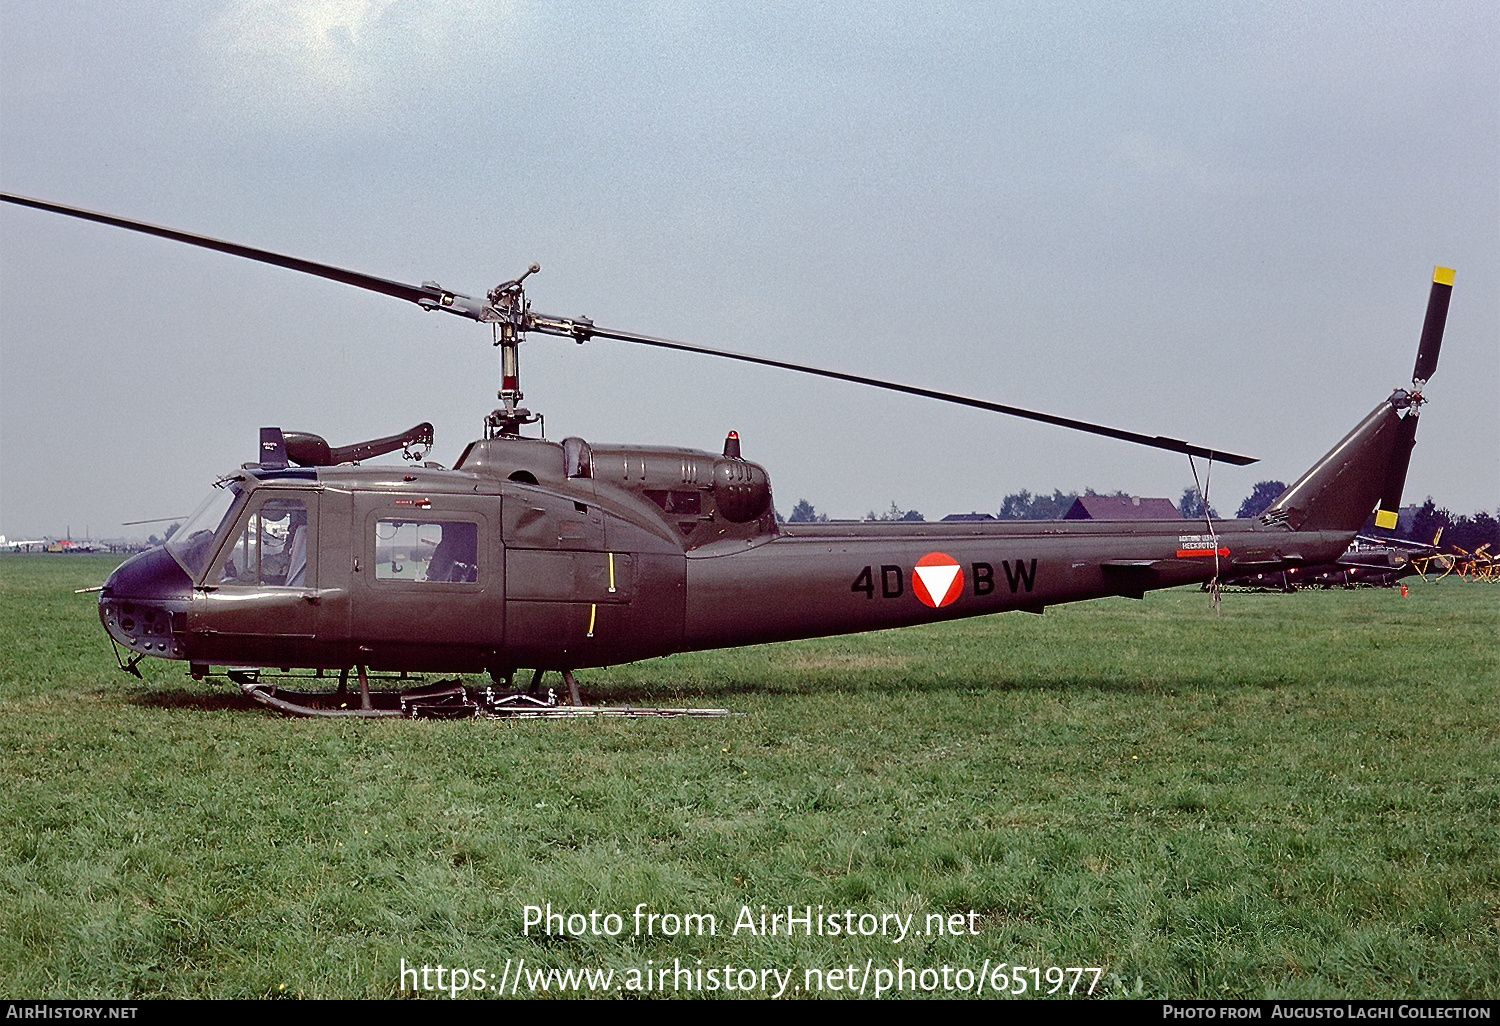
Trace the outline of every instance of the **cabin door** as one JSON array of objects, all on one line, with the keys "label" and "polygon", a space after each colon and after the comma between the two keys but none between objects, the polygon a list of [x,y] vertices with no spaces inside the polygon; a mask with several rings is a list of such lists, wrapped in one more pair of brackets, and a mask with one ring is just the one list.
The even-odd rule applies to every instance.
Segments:
[{"label": "cabin door", "polygon": [[376,669],[443,672],[479,672],[494,666],[504,639],[504,551],[499,536],[499,501],[497,497],[437,495],[417,497],[390,493],[355,493],[353,525],[359,537],[352,551],[349,584],[349,638],[354,661]]},{"label": "cabin door", "polygon": [[218,555],[201,585],[196,587],[189,615],[189,631],[196,636],[196,648],[204,662],[249,666],[302,667],[322,665],[324,639],[320,639],[317,564],[320,495],[315,489],[265,489],[258,490],[239,518],[230,541]]}]

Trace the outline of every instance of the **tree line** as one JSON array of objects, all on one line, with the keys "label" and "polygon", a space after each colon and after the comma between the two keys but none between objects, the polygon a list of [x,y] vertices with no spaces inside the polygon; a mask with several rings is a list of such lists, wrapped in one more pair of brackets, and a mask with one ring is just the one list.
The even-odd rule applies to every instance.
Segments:
[{"label": "tree line", "polygon": [[[830,518],[824,513],[820,513],[807,499],[801,499],[793,508],[790,514],[784,519],[778,511],[776,515],[777,520],[792,523],[828,522]],[[918,510],[901,510],[893,500],[890,508],[881,514],[871,510],[862,520],[872,522],[882,522],[901,521],[922,522],[926,519]]]},{"label": "tree line", "polygon": [[1478,511],[1471,516],[1465,515],[1454,516],[1448,509],[1438,507],[1430,495],[1415,511],[1409,522],[1398,525],[1399,535],[1392,532],[1380,532],[1431,545],[1441,529],[1441,548],[1454,546],[1471,553],[1486,545],[1491,546],[1491,550],[1500,549],[1500,509],[1493,515],[1487,511]]},{"label": "tree line", "polygon": [[[1470,516],[1452,514],[1448,509],[1438,507],[1430,496],[1409,515],[1403,515],[1396,531],[1376,528],[1372,514],[1364,529],[1366,534],[1400,538],[1430,544],[1441,527],[1443,546],[1454,545],[1471,553],[1486,544],[1500,550],[1500,509],[1494,514],[1481,510]],[[1131,497],[1124,491],[1099,492],[1087,487],[1082,493],[1056,490],[1049,495],[1022,490],[1005,496],[995,517],[1000,520],[1060,520],[1081,496]],[[1235,516],[1242,519],[1260,516],[1287,488],[1283,481],[1269,480],[1256,483],[1237,509]],[[1185,488],[1177,505],[1184,519],[1199,519],[1205,516],[1205,504],[1195,484]],[[871,510],[862,520],[871,522],[926,521],[924,515],[916,510],[903,510],[893,501],[889,509],[880,513]],[[828,522],[829,518],[805,498],[799,500],[785,520],[791,523]],[[1219,511],[1210,504],[1206,511],[1210,518],[1220,518]]]}]

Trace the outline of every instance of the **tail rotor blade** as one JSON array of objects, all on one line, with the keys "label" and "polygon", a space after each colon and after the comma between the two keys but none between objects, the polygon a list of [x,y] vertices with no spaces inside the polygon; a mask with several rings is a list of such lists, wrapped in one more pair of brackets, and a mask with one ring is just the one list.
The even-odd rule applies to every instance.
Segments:
[{"label": "tail rotor blade", "polygon": [[1400,421],[1388,468],[1386,481],[1375,517],[1376,527],[1387,530],[1394,530],[1398,522],[1401,497],[1414,445],[1418,418],[1413,410]]},{"label": "tail rotor blade", "polygon": [[1434,271],[1434,275],[1417,357],[1412,377],[1418,389],[1431,379],[1436,367],[1455,277],[1454,269],[1438,267]]}]

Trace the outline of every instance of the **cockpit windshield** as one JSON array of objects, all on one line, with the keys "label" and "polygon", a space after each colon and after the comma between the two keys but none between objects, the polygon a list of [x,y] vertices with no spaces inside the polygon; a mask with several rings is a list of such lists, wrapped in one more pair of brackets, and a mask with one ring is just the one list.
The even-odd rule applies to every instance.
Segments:
[{"label": "cockpit windshield", "polygon": [[167,540],[165,547],[183,566],[196,582],[215,551],[214,539],[224,525],[241,492],[240,486],[233,482],[219,482],[209,496],[186,522]]}]

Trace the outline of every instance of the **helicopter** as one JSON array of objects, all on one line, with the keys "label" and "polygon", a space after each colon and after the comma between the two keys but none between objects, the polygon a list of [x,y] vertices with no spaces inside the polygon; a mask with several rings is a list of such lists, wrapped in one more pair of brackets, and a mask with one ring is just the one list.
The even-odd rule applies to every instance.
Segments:
[{"label": "helicopter", "polygon": [[[605,445],[522,434],[541,418],[521,405],[519,346],[529,332],[587,342],[602,338],[768,366],[968,406],[1237,466],[1255,459],[1207,447],[899,383],[601,327],[590,320],[533,312],[524,285],[538,264],[476,299],[429,281],[413,285],[168,228],[5,193],[5,202],[155,236],[309,274],[490,325],[500,357],[500,403],[450,469],[426,460],[432,426],[338,448],[316,435],[263,427],[257,459],[223,477],[169,540],[120,564],[99,591],[99,614],[122,668],[133,673],[145,656],[184,662],[199,680],[218,666],[260,702],[294,715],[367,716],[565,715],[582,707],[573,671],[686,652],[871,631],[1116,596],[1335,563],[1374,511],[1377,527],[1394,528],[1427,382],[1435,371],[1454,280],[1452,269],[1435,268],[1410,389],[1397,388],[1255,519],[1191,520],[779,523],[767,470],[743,457],[737,433],[729,432],[722,453],[654,445]],[[494,686],[471,690],[455,680],[398,691],[371,691],[369,673],[488,674]],[[259,675],[277,669],[339,674],[338,691],[297,694],[278,690]],[[561,672],[569,704],[537,696],[546,672]],[[411,467],[363,463],[400,449]],[[513,687],[522,668],[533,671],[529,688]]]},{"label": "helicopter", "polygon": [[1419,566],[1436,554],[1437,540],[1430,544],[1359,535],[1348,550],[1333,563],[1290,567],[1275,572],[1247,574],[1225,579],[1222,583],[1227,587],[1261,590],[1275,590],[1290,593],[1302,588],[1312,587],[1353,589],[1360,586],[1393,587],[1406,578],[1420,574]]}]

